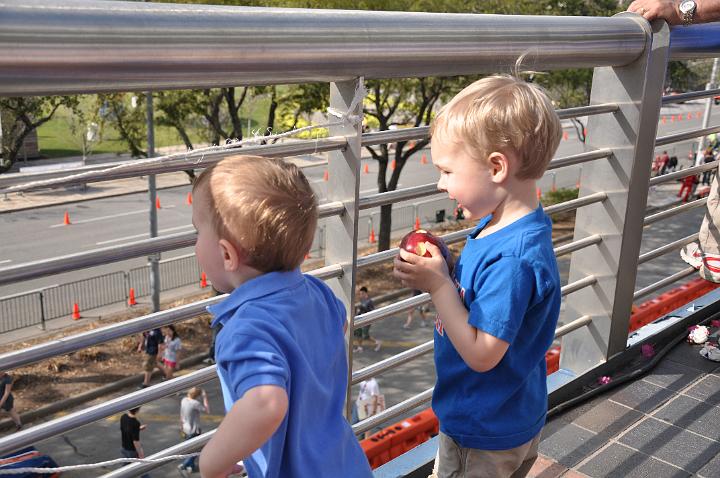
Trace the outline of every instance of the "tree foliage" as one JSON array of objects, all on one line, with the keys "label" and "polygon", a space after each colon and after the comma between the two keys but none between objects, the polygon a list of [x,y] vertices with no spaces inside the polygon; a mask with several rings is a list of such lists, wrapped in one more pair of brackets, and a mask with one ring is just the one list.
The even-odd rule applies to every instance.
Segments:
[{"label": "tree foliage", "polygon": [[62,106],[74,109],[78,107],[78,96],[52,96],[50,97],[24,97],[0,98],[0,114],[2,114],[2,139],[1,143],[2,155],[0,162],[0,174],[11,169],[17,158],[26,137],[40,126],[52,119],[58,109]]}]

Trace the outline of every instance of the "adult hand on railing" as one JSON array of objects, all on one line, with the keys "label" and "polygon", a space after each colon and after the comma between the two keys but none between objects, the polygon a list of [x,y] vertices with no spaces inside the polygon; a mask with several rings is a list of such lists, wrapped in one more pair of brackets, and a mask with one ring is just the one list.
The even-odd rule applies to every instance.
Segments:
[{"label": "adult hand on railing", "polygon": [[659,18],[663,19],[671,25],[676,25],[711,22],[720,20],[720,0],[635,0],[629,6],[627,11],[636,13],[642,16],[649,21]]}]

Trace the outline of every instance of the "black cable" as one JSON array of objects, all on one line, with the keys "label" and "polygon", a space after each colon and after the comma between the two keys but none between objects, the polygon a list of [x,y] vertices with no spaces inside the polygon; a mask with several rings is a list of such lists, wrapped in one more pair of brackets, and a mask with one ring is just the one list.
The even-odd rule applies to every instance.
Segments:
[{"label": "black cable", "polygon": [[[617,378],[608,383],[595,388],[557,405],[548,411],[547,416],[549,418],[577,405],[597,395],[612,389],[628,381],[636,379],[645,374],[655,367],[663,357],[679,343],[687,338],[687,331],[683,331],[683,333],[675,338],[655,354],[653,358],[639,368],[634,370],[628,374]],[[709,322],[715,316],[711,316],[697,324],[703,325]]]}]

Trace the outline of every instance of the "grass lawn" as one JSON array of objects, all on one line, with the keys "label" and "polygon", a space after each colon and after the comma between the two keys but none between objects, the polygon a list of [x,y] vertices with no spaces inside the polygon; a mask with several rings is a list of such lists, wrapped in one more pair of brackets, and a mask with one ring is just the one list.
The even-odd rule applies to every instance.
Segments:
[{"label": "grass lawn", "polygon": [[[71,112],[65,108],[59,108],[52,120],[38,128],[38,143],[41,155],[48,158],[52,158],[82,155],[82,143],[80,137],[74,137],[71,131],[70,124]],[[240,111],[244,126],[243,133],[247,137],[247,121],[248,111],[250,114],[250,129],[256,129],[266,122],[269,105],[269,100],[265,97],[257,97],[248,104],[244,104]],[[120,139],[118,132],[111,124],[107,124],[102,134],[102,141],[94,144],[90,154],[114,153],[118,154],[127,153],[129,149],[124,141]],[[174,128],[155,125],[155,148],[184,144]],[[194,144],[204,143],[198,131],[190,131],[190,137]]]}]

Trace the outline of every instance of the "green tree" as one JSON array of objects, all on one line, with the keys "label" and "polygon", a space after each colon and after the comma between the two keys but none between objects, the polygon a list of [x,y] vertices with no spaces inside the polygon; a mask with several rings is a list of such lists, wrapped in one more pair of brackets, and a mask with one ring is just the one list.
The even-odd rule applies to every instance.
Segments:
[{"label": "green tree", "polygon": [[15,162],[25,139],[30,133],[51,119],[62,105],[73,110],[78,106],[78,96],[52,96],[50,97],[24,97],[0,98],[0,111],[2,115],[2,136],[1,147],[2,157],[0,161],[0,174],[10,170]]}]

